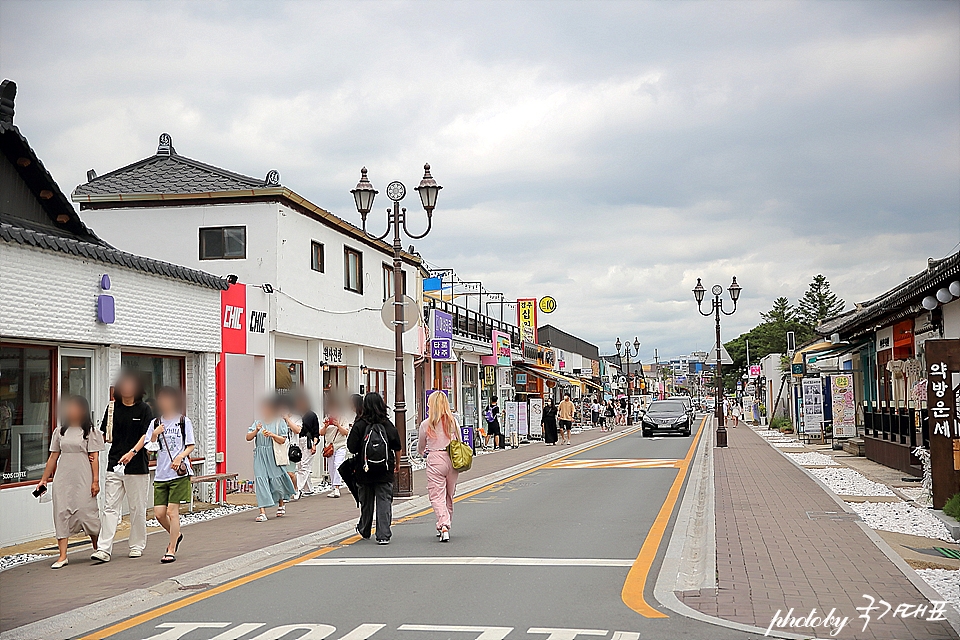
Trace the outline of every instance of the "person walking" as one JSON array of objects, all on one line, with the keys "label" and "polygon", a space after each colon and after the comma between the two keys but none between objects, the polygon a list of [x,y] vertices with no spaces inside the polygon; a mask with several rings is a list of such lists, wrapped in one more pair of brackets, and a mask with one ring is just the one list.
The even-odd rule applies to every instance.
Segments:
[{"label": "person walking", "polygon": [[[323,443],[323,453],[332,490],[326,495],[330,498],[341,498],[340,490],[343,483],[339,471],[339,467],[346,458],[347,450],[347,439],[350,432],[350,427],[345,421],[344,416],[338,416],[338,412],[335,408],[325,419],[319,430]],[[356,400],[352,400],[355,412],[357,404]],[[354,399],[360,399],[360,395],[354,395]],[[362,403],[361,401],[359,413],[362,413]]]},{"label": "person walking", "polygon": [[603,424],[606,431],[613,431],[616,425],[616,412],[612,401],[607,401],[604,411]]},{"label": "person walking", "polygon": [[286,422],[280,415],[281,407],[275,397],[263,401],[261,411],[262,418],[254,423],[248,430],[246,441],[255,440],[254,459],[255,488],[259,513],[255,522],[263,522],[267,521],[266,508],[277,506],[276,518],[285,516],[285,503],[296,491],[284,465],[278,465],[274,450],[274,444],[284,447],[288,447],[288,437],[290,433]]},{"label": "person walking", "polygon": [[392,534],[391,530],[393,487],[395,475],[399,468],[399,453],[402,447],[398,431],[387,417],[385,402],[379,393],[371,392],[364,397],[362,414],[350,431],[347,440],[347,449],[360,458],[357,476],[361,506],[361,513],[357,528],[358,535],[369,540],[375,512],[376,516],[376,538],[379,545],[389,544]]},{"label": "person walking", "polygon": [[126,497],[129,508],[130,533],[128,540],[130,558],[140,558],[146,545],[146,512],[150,480],[147,454],[144,449],[146,432],[153,415],[151,408],[143,401],[144,391],[140,377],[129,371],[121,375],[114,386],[113,399],[108,405],[101,424],[101,431],[110,446],[107,456],[107,471],[103,488],[104,496],[103,519],[98,544],[90,559],[100,563],[109,562],[112,556],[115,537],[121,518],[123,501]]},{"label": "person walking", "polygon": [[575,405],[571,402],[569,394],[566,394],[558,407],[558,422],[560,430],[560,439],[563,445],[570,445],[570,435],[575,412]]},{"label": "person walking", "polygon": [[731,415],[733,422],[733,426],[734,428],[738,426],[740,418],[743,412],[741,405],[739,401],[733,401],[731,409]]},{"label": "person walking", "polygon": [[593,427],[597,427],[600,421],[600,415],[601,417],[600,408],[601,408],[599,403],[595,398],[591,404],[591,424]]},{"label": "person walking", "polygon": [[453,440],[461,440],[457,422],[451,410],[445,393],[432,393],[428,400],[429,417],[421,423],[418,432],[418,455],[426,457],[426,469],[428,496],[436,516],[437,535],[442,543],[450,540],[451,519],[454,507],[454,496],[459,473],[454,468],[447,448]]},{"label": "person walking", "polygon": [[493,396],[484,412],[484,416],[487,426],[486,444],[488,449],[490,439],[493,439],[494,448],[504,449],[505,445],[500,422],[499,423],[500,408],[498,405],[498,398]]},{"label": "person walking", "polygon": [[301,422],[302,426],[298,443],[302,452],[302,460],[296,464],[296,480],[295,484],[298,498],[313,495],[314,491],[311,483],[312,465],[320,438],[320,427],[319,418],[316,413],[311,410],[309,400],[305,394],[301,393],[297,398],[297,410],[302,417]]},{"label": "person walking", "polygon": [[54,429],[51,439],[50,454],[42,476],[35,490],[35,494],[42,495],[47,489],[47,485],[52,481],[54,523],[59,555],[57,560],[51,565],[51,569],[60,569],[68,564],[67,550],[69,537],[82,531],[89,535],[93,548],[97,547],[101,526],[97,498],[100,491],[99,476],[99,453],[104,450],[104,443],[101,433],[94,428],[87,400],[80,396],[70,396],[61,404],[60,428]]},{"label": "person walking", "polygon": [[549,446],[556,446],[558,438],[557,417],[557,407],[551,397],[543,411],[542,420],[545,445]]},{"label": "person walking", "polygon": [[157,391],[156,400],[159,416],[151,422],[146,434],[146,449],[157,453],[157,461],[154,479],[154,516],[169,535],[168,544],[160,562],[165,564],[174,562],[183,537],[180,528],[179,509],[190,502],[192,488],[190,476],[194,474],[189,457],[195,448],[195,437],[192,423],[183,413],[183,401],[180,390],[170,387],[163,387]]}]

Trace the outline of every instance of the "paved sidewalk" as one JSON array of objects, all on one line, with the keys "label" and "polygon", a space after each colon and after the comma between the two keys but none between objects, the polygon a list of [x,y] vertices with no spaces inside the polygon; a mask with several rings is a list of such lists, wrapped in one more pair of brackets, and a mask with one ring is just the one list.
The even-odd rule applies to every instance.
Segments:
[{"label": "paved sidewalk", "polygon": [[[50,561],[39,561],[0,572],[0,631],[5,631],[137,589],[149,588],[175,576],[326,528],[358,517],[359,511],[348,492],[340,499],[329,499],[324,496],[316,496],[289,503],[286,518],[274,519],[274,509],[268,510],[269,520],[263,524],[254,522],[257,511],[249,511],[187,526],[183,529],[184,539],[175,564],[163,565],[158,562],[165,549],[167,538],[163,533],[149,535],[143,558],[128,559],[126,541],[121,541],[115,546],[113,560],[103,565],[91,565],[89,548],[69,554],[71,564],[60,570],[50,570]],[[462,476],[462,481],[477,478],[550,453],[562,453],[566,447],[546,447],[541,442],[476,457],[471,471]],[[595,429],[571,436],[575,446],[610,434]],[[426,495],[426,480],[424,471],[414,473],[415,495]],[[196,589],[198,585],[182,585]]]},{"label": "paved sidewalk", "polygon": [[[714,450],[718,588],[676,593],[683,603],[705,614],[766,629],[779,608],[784,614],[793,607],[795,617],[805,617],[814,607],[823,616],[833,608],[851,620],[838,637],[907,640],[944,640],[958,637],[948,622],[893,618],[892,613],[877,621],[883,608],[872,613],[873,618],[865,632],[858,608],[869,604],[863,593],[896,606],[902,603],[914,605],[926,602],[926,598],[881,551],[855,521],[817,517],[816,512],[837,512],[842,510],[819,485],[746,426],[728,430],[729,448]],[[782,629],[822,637],[830,637],[827,629]]]}]

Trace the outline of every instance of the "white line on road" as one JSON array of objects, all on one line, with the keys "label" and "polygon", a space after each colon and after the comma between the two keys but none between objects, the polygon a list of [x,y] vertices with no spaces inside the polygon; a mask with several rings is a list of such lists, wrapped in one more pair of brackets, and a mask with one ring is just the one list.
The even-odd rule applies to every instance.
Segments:
[{"label": "white line on road", "polygon": [[630,559],[586,558],[535,558],[497,557],[376,557],[354,558],[331,558],[321,557],[302,562],[299,566],[377,566],[400,565],[410,566],[437,565],[488,565],[511,566],[553,566],[560,567],[575,566],[598,567],[631,567],[636,560]]}]

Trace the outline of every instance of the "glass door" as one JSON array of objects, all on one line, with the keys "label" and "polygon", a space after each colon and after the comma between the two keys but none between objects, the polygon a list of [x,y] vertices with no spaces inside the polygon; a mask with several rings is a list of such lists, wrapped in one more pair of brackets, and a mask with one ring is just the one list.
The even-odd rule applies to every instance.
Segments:
[{"label": "glass door", "polygon": [[95,392],[93,368],[94,354],[93,350],[77,349],[70,349],[60,348],[60,388],[59,399],[74,395],[83,397],[88,403],[91,409],[91,416],[96,424],[96,417],[95,413],[99,398]]}]

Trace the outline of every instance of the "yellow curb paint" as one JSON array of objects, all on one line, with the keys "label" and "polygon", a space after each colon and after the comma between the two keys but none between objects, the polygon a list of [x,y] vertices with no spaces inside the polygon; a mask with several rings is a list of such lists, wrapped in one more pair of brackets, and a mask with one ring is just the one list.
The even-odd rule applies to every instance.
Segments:
[{"label": "yellow curb paint", "polygon": [[[82,637],[78,640],[102,640],[169,613],[294,566],[356,542],[362,538],[355,534],[334,545],[326,546],[298,557],[258,571],[207,590],[151,610]],[[546,463],[457,497],[454,501],[461,501],[546,467],[551,463]],[[558,460],[565,459],[603,445],[636,432],[639,428],[627,430],[613,437],[580,450],[569,453]],[[428,509],[394,521],[398,524],[432,513],[432,509]]]},{"label": "yellow curb paint", "polygon": [[621,594],[623,602],[634,611],[647,618],[665,618],[669,617],[646,602],[644,592],[649,572],[654,562],[668,523],[674,508],[698,442],[702,434],[706,418],[704,417],[684,459],[679,461],[677,475],[657,516],[643,543],[639,555],[628,573]]}]

